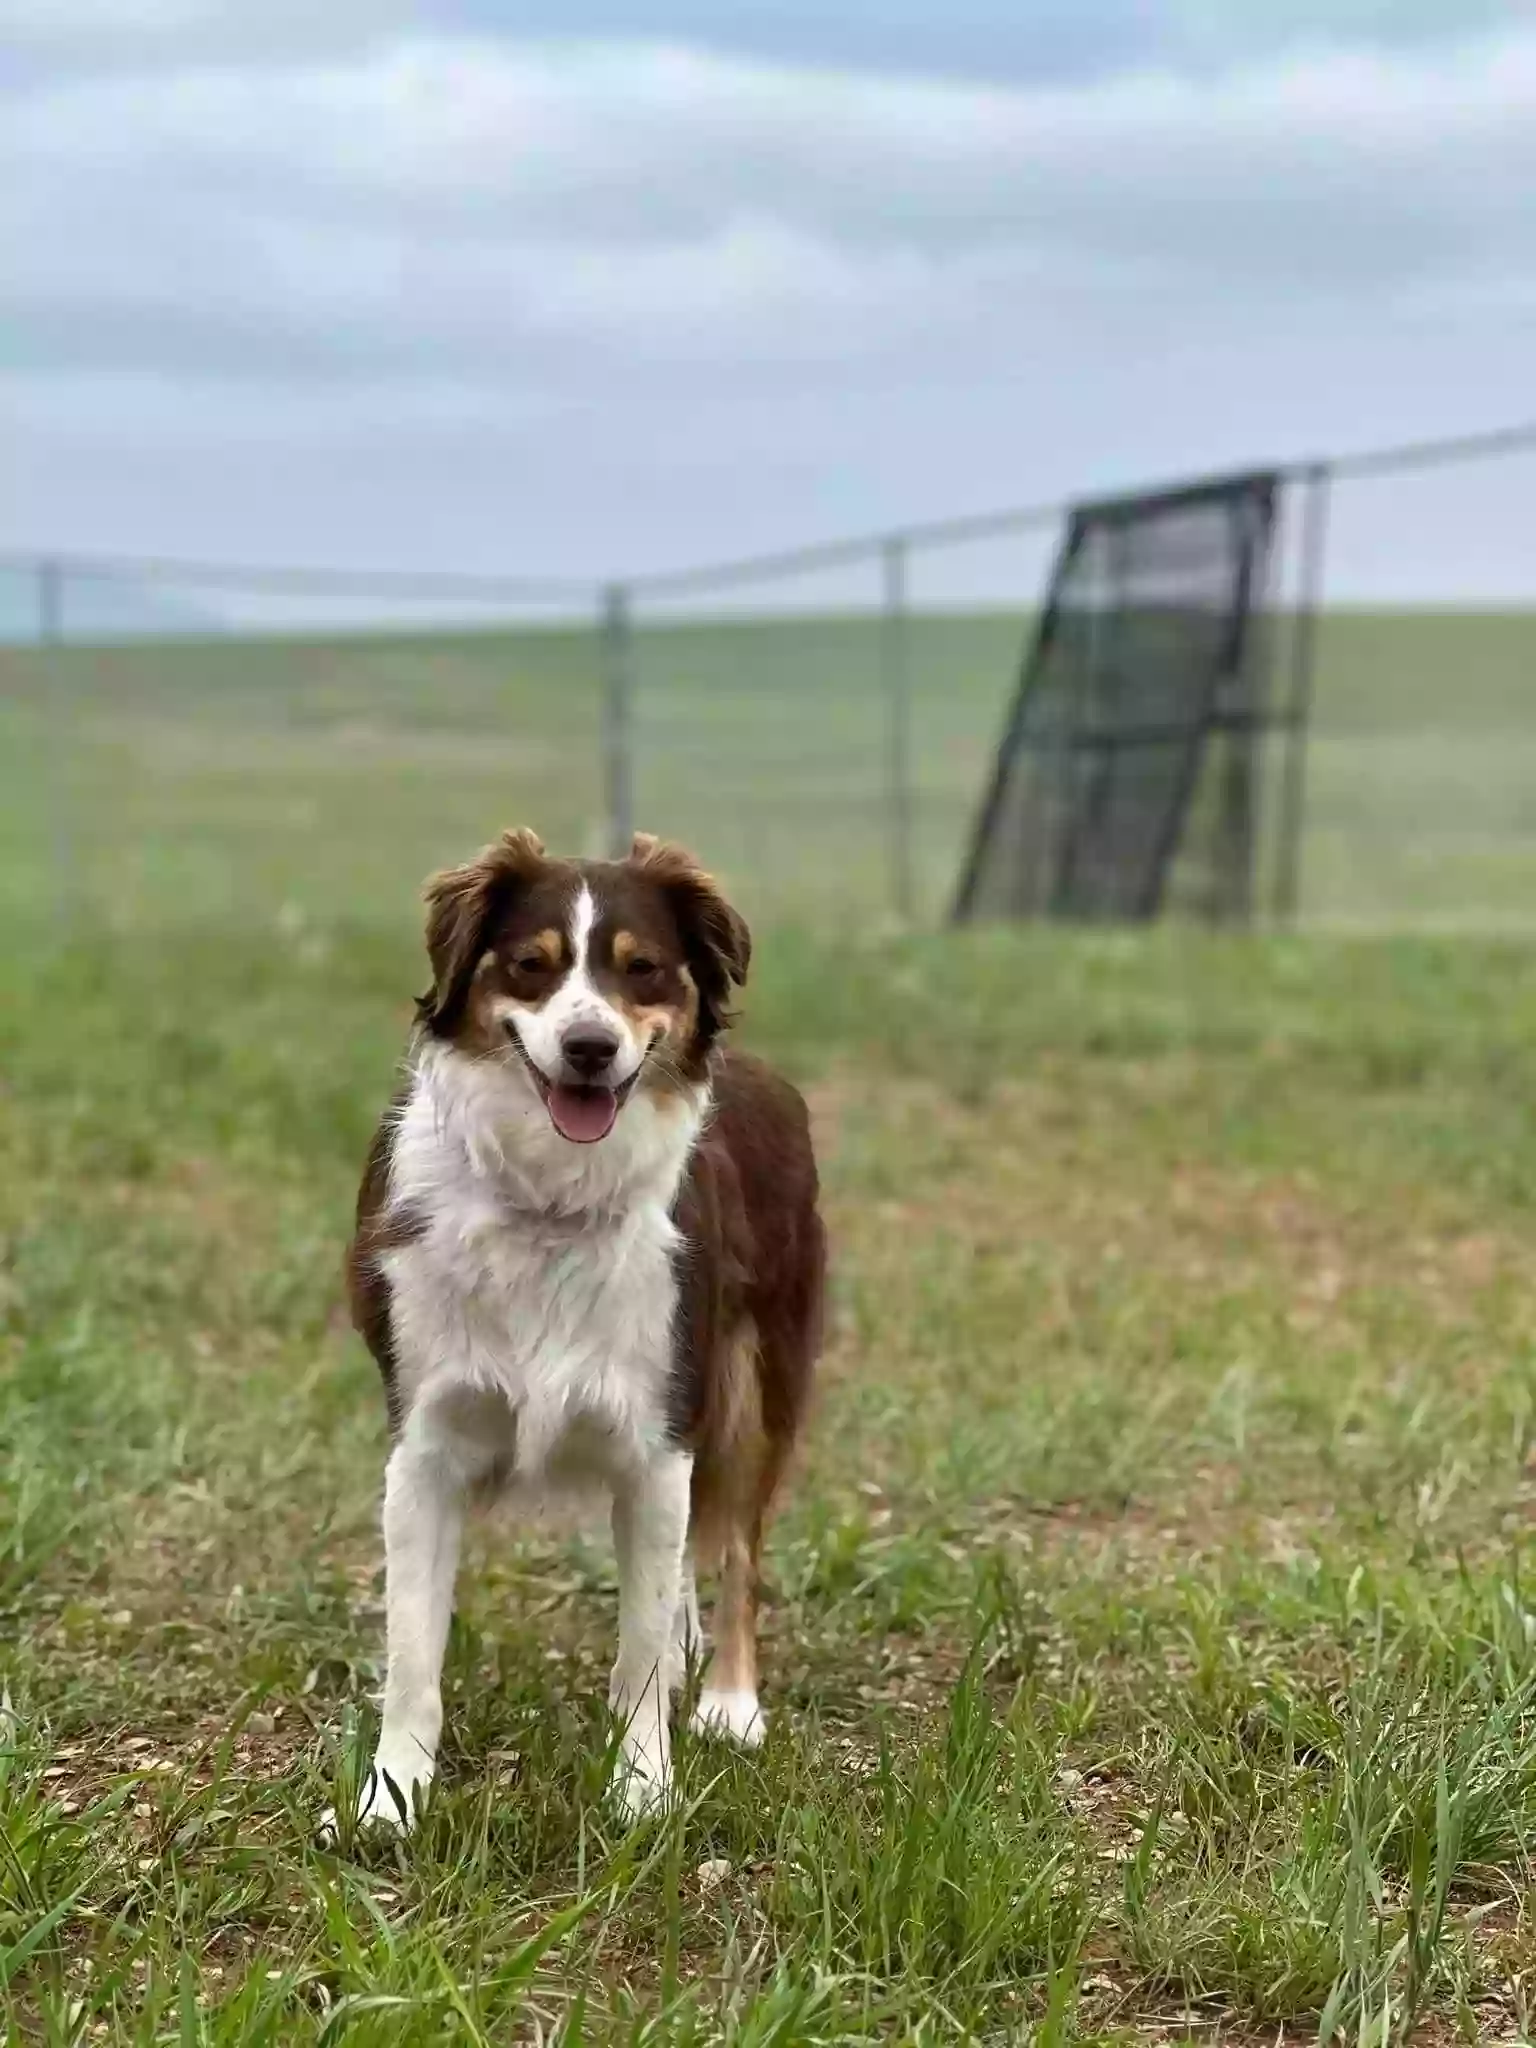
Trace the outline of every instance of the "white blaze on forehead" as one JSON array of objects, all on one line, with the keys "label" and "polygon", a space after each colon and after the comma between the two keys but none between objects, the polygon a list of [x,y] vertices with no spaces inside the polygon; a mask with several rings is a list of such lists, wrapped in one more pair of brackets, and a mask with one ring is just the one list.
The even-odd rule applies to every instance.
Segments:
[{"label": "white blaze on forehead", "polygon": [[592,978],[590,955],[591,936],[596,922],[597,907],[589,885],[582,882],[572,904],[568,932],[571,957],[570,970],[549,1007],[558,1017],[562,1027],[572,1021],[600,1017],[609,1022],[611,1015]]},{"label": "white blaze on forehead", "polygon": [[596,921],[596,904],[589,886],[584,882],[580,887],[573,906],[570,933],[573,967],[576,973],[586,975],[588,966],[588,950],[592,931]]}]

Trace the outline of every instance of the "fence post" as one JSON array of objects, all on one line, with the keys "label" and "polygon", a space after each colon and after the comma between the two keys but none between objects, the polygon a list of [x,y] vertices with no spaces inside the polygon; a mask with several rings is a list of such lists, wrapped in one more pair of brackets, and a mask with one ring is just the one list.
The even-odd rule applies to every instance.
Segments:
[{"label": "fence post", "polygon": [[56,559],[42,557],[36,565],[39,645],[50,646],[59,644],[63,637],[62,566]]},{"label": "fence post", "polygon": [[604,682],[602,742],[604,785],[604,830],[609,858],[622,859],[628,854],[635,830],[633,737],[634,651],[631,617],[631,594],[627,585],[618,583],[606,587],[603,598]]},{"label": "fence post", "polygon": [[881,669],[886,711],[886,772],[890,870],[893,908],[900,919],[912,922],[915,906],[912,836],[912,779],[910,680],[908,664],[907,567],[908,541],[905,535],[887,537],[882,546],[883,604],[881,639]]},{"label": "fence post", "polygon": [[[66,766],[71,733],[71,721],[64,674],[56,668],[41,679],[49,714],[48,757],[44,772],[52,781],[49,808],[52,825],[52,861],[55,929],[61,934],[71,933],[83,889]],[[38,646],[47,650],[63,641],[63,564],[56,558],[39,556],[35,568]]]},{"label": "fence post", "polygon": [[1309,739],[1316,664],[1317,627],[1325,573],[1331,467],[1319,461],[1300,473],[1301,507],[1299,584],[1291,644],[1289,701],[1282,721],[1286,734],[1276,872],[1274,911],[1278,923],[1293,924],[1299,911],[1302,840],[1304,830],[1306,755]]}]

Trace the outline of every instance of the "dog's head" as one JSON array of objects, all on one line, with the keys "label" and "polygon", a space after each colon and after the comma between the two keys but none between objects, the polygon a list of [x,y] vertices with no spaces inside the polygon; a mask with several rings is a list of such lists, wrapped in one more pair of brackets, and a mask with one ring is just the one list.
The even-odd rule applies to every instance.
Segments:
[{"label": "dog's head", "polygon": [[509,831],[471,862],[436,875],[427,886],[427,947],[434,983],[417,1005],[423,1030],[474,1055],[512,1060],[542,1102],[556,1131],[576,1144],[605,1138],[635,1089],[695,1089],[704,1078],[711,1048],[729,1022],[730,991],[745,981],[750,958],[749,930],[709,876],[684,849],[638,834],[627,859],[616,863],[551,860],[533,832]]}]

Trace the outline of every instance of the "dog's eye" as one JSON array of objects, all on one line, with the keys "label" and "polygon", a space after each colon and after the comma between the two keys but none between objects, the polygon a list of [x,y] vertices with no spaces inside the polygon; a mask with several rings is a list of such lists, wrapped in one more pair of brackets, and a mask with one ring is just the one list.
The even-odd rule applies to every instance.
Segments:
[{"label": "dog's eye", "polygon": [[534,974],[544,971],[549,964],[543,955],[538,953],[529,953],[517,957],[514,964],[517,971],[524,974]]},{"label": "dog's eye", "polygon": [[660,970],[656,962],[642,956],[631,960],[627,967],[627,973],[633,978],[646,978],[656,975]]}]

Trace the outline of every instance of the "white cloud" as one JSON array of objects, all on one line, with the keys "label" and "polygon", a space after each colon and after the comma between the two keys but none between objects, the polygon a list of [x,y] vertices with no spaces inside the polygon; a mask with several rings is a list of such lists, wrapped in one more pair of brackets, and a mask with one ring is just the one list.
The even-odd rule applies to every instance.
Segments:
[{"label": "white cloud", "polygon": [[[27,446],[26,487],[88,506],[150,501],[166,523],[195,501],[205,529],[228,485],[220,454],[238,442],[252,467],[287,437],[316,452],[301,491],[315,519],[353,450],[349,523],[430,469],[440,498],[490,455],[547,479],[567,457],[573,420],[596,422],[582,460],[611,520],[610,559],[656,543],[666,464],[734,482],[746,461],[821,499],[825,526],[888,517],[879,479],[913,512],[1016,496],[1254,452],[1457,425],[1536,344],[1536,29],[1399,50],[1335,49],[1204,72],[1148,71],[1073,87],[999,87],[751,62],[684,47],[517,43],[388,29],[389,7],[230,8],[189,0],[92,7],[82,0],[0,0],[0,19],[122,60],[55,67],[0,92],[0,405]],[[566,562],[594,547],[591,509],[566,477]],[[187,453],[175,500],[140,481],[172,443]],[[238,38],[255,21],[275,40],[252,63]],[[895,467],[903,444],[920,453],[928,483]],[[304,45],[304,18],[321,18],[336,44]],[[1003,461],[998,420],[1019,434]]]},{"label": "white cloud", "polygon": [[1165,72],[1066,90],[1011,90],[770,67],[677,48],[515,45],[407,36],[341,61],[254,68],[222,63],[57,82],[6,105],[0,255],[12,362],[72,355],[108,364],[120,325],[129,361],[156,347],[187,368],[294,374],[304,361],[401,360],[421,351],[483,372],[504,349],[551,340],[605,348],[799,357],[873,349],[1037,303],[1046,319],[1088,303],[1220,305],[1229,298],[1448,292],[1536,272],[1536,31],[1415,55],[1330,53],[1197,82]]}]

